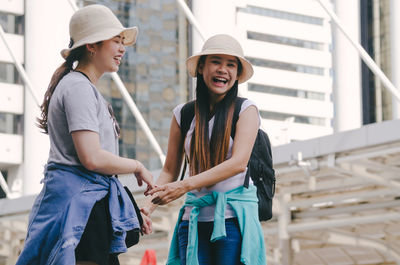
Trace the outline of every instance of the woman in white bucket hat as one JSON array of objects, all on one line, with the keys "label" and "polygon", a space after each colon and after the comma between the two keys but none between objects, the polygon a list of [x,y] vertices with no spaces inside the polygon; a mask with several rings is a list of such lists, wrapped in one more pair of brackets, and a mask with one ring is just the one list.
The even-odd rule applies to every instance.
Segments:
[{"label": "woman in white bucket hat", "polygon": [[132,173],[136,176],[139,186],[144,182],[148,185],[145,194],[153,187],[153,178],[150,172],[137,160],[120,157],[118,150],[119,128],[111,107],[97,90],[96,83],[104,73],[117,71],[127,46],[135,43],[138,31],[136,27],[124,28],[111,10],[101,5],[89,5],[74,13],[70,21],[70,33],[71,41],[68,49],[61,50],[61,54],[65,61],[54,73],[41,106],[42,111],[38,126],[50,137],[50,150],[48,162],[46,166],[43,189],[37,198],[30,214],[28,232],[24,247],[17,264],[41,265],[88,264],[108,265],[119,264],[117,254],[127,251],[125,236],[128,231],[141,230],[145,233],[151,233],[151,220],[146,216],[144,224],[140,228],[139,220],[129,196],[115,175]]},{"label": "woman in white bucket hat", "polygon": [[[241,264],[266,265],[264,239],[258,217],[258,206],[255,186],[250,185],[248,189],[243,187],[247,166],[260,123],[258,109],[252,101],[237,98],[238,84],[247,81],[253,74],[252,64],[245,59],[242,48],[235,38],[221,33],[210,38],[204,43],[201,52],[188,58],[186,63],[190,75],[197,78],[195,101],[179,105],[174,109],[170,132],[167,157],[161,173],[157,181],[157,187],[149,192],[153,195],[142,211],[150,215],[158,205],[163,205],[175,200],[183,195],[187,194],[185,203],[180,212],[171,245],[167,264],[201,264],[236,265]],[[175,181],[179,176],[183,154],[189,161],[189,177],[181,181]],[[234,113],[238,115],[237,123],[233,123]]]}]

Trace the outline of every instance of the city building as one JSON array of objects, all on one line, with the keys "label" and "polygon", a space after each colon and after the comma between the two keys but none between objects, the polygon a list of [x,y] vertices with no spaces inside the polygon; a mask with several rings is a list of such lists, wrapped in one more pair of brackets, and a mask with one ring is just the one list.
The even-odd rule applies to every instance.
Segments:
[{"label": "city building", "polygon": [[[41,186],[40,181],[47,158],[49,145],[47,136],[40,132],[36,125],[36,118],[40,116],[39,108],[52,73],[63,62],[59,52],[68,45],[68,21],[73,12],[73,8],[68,0],[56,1],[47,1],[39,7],[34,1],[13,0],[4,5],[0,3],[0,21],[11,49],[25,70],[32,84],[32,88],[25,84],[14,64],[11,56],[1,40],[0,45],[0,143],[0,169],[3,176],[7,181],[14,196],[37,193]],[[102,1],[77,1],[78,7],[95,3],[105,4],[114,11],[124,25],[138,25],[139,31],[137,45],[128,48],[119,71],[119,75],[148,125],[151,131],[165,153],[173,107],[188,99],[188,83],[184,65],[187,54],[187,24],[184,18],[180,17],[174,1],[147,1],[125,2],[106,0]],[[148,138],[125,103],[115,83],[109,75],[105,75],[98,84],[98,88],[104,96],[113,106],[115,114],[122,128],[122,135],[120,139],[120,155],[138,159],[152,170],[159,169],[161,165],[160,158],[149,143]],[[0,189],[0,196],[4,197],[5,193]]]},{"label": "city building", "polygon": [[[392,81],[397,88],[399,79],[398,61],[399,55],[398,56],[399,34],[396,29],[399,9],[398,1],[382,0],[368,0],[360,2],[361,23],[361,43],[368,53],[382,70]],[[366,124],[399,118],[399,103],[392,99],[391,94],[382,84],[380,80],[375,76],[364,63],[362,69],[363,113],[363,123]]]},{"label": "city building", "polygon": [[[36,119],[40,114],[39,107],[53,71],[61,64],[62,60],[61,56],[57,56],[60,50],[68,41],[68,32],[59,28],[68,28],[68,21],[73,11],[67,1],[50,1],[42,2],[53,12],[43,12],[43,6],[32,1],[12,0],[0,5],[0,20],[8,45],[8,49],[2,39],[0,43],[0,89],[1,93],[0,100],[0,168],[2,176],[7,180],[10,196],[18,197],[24,194],[37,194],[41,187],[40,181],[43,176],[43,167],[46,162],[49,145],[47,136],[40,132],[36,125]],[[19,65],[24,68],[29,79],[28,84],[17,70],[17,66],[12,58],[15,57]]]},{"label": "city building", "polygon": [[[333,133],[332,67],[332,37],[330,21],[328,16],[315,1],[302,0],[298,1],[258,1],[254,0],[238,1],[228,1],[194,0],[193,5],[193,12],[205,32],[209,36],[213,34],[225,32],[235,35],[243,45],[246,58],[253,64],[255,72],[253,77],[245,84],[241,86],[240,91],[242,95],[255,101],[259,108],[263,127],[269,134],[272,142],[275,145],[327,135]],[[194,31],[193,38],[193,52],[198,51],[202,44],[201,38]]]},{"label": "city building", "polygon": [[[138,41],[132,48],[128,48],[118,73],[158,142],[165,154],[167,146],[172,110],[176,105],[187,100],[188,80],[180,62],[184,62],[187,56],[187,25],[184,19],[179,20],[179,13],[174,0],[158,1],[127,1],[101,0],[97,1],[89,0],[77,0],[78,6],[96,3],[107,5],[116,14],[124,25],[136,25],[139,29]],[[161,168],[161,161],[149,143],[147,137],[126,104],[111,77],[109,75],[104,77],[98,85],[99,89],[105,97],[113,106],[117,119],[120,123],[123,135],[120,139],[120,155],[137,159],[143,161],[144,165],[153,170]]]}]

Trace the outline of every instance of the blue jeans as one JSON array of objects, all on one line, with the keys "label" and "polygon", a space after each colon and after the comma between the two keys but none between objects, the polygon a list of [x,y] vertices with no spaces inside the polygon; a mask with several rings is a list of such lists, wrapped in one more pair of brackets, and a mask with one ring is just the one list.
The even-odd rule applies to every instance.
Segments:
[{"label": "blue jeans", "polygon": [[[230,218],[225,220],[226,232],[227,236],[214,242],[210,242],[213,229],[213,222],[198,222],[198,253],[199,265],[240,265],[241,244],[242,240],[237,218]],[[179,226],[178,230],[179,246],[179,252],[181,265],[186,265],[186,252],[188,241],[188,229],[189,221],[182,221]]]}]

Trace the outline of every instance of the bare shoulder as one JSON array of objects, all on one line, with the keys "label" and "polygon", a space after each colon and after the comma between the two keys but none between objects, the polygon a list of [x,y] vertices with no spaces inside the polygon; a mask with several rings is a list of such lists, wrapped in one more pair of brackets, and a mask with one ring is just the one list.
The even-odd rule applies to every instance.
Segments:
[{"label": "bare shoulder", "polygon": [[249,106],[241,112],[240,117],[239,115],[239,120],[248,119],[254,119],[258,120],[258,109],[255,105],[251,105]]}]

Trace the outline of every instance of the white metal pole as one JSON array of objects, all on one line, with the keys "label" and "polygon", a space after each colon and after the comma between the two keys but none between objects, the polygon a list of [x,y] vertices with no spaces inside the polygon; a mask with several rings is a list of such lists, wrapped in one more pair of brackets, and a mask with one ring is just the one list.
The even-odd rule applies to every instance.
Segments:
[{"label": "white metal pole", "polygon": [[[398,87],[400,86],[400,46],[399,48],[400,42],[400,34],[398,29],[400,21],[400,0],[391,0],[390,3],[390,49],[391,55],[390,53],[391,67],[391,79],[394,85]],[[400,119],[400,103],[393,99],[392,102],[392,119]]]},{"label": "white metal pole", "polygon": [[382,176],[378,175],[368,172],[365,166],[363,165],[359,165],[356,163],[341,163],[340,166],[335,167],[336,171],[343,172],[349,174],[353,177],[359,177],[364,178],[367,182],[369,179],[369,181],[383,186],[387,186],[389,188],[399,188],[400,190],[400,183],[397,181],[389,179],[387,179]]},{"label": "white metal pole", "polygon": [[395,249],[388,244],[384,242],[373,239],[368,238],[359,236],[355,236],[351,234],[347,234],[336,232],[327,232],[328,236],[327,241],[331,243],[338,244],[342,244],[345,242],[346,245],[360,246],[377,249],[387,253],[391,256],[392,256],[396,263],[396,264],[400,265],[400,254],[395,251]]},{"label": "white metal pole", "polygon": [[4,178],[4,177],[0,171],[0,186],[6,195],[7,198],[10,198],[10,195],[11,193],[8,187],[8,185]]},{"label": "white metal pole", "polygon": [[38,107],[40,106],[40,101],[35,89],[34,89],[32,84],[24,69],[21,64],[16,57],[9,44],[7,40],[6,41],[5,33],[2,26],[0,24],[0,35],[9,53],[12,58],[15,65],[20,75],[32,96],[35,102]]},{"label": "white metal pole", "polygon": [[[55,69],[59,67],[64,60],[59,56],[59,52],[69,40],[68,33],[59,28],[68,28],[69,19],[73,12],[69,7],[68,2],[49,0],[41,0],[39,6],[36,1],[29,0],[25,1],[25,31],[24,38],[26,50],[24,61],[24,70],[29,79],[35,86],[34,90],[39,96],[41,104],[44,95]],[[10,184],[19,179],[19,177],[22,183],[21,190],[23,196],[30,194],[38,194],[42,187],[41,180],[43,177],[43,169],[48,159],[48,154],[50,147],[50,143],[48,135],[42,133],[38,128],[36,124],[37,117],[40,117],[40,110],[36,101],[31,95],[28,89],[25,89],[24,97],[23,146],[23,162],[14,173],[13,178],[8,179]],[[42,10],[44,5],[47,11]],[[15,47],[11,47],[15,53]],[[43,56],[52,54],[55,56]]]},{"label": "white metal pole", "polygon": [[374,74],[377,75],[386,88],[390,91],[395,98],[400,102],[400,92],[391,82],[382,71],[375,63],[373,60],[363,48],[360,44],[353,40],[344,28],[342,24],[339,20],[335,13],[321,0],[316,0],[328,14],[331,18],[334,23],[357,50],[360,56]]},{"label": "white metal pole", "polygon": [[[393,221],[400,220],[400,213],[393,212],[389,213],[383,214],[364,216],[358,216],[352,217],[327,220],[309,221],[301,223],[292,223],[287,225],[287,230],[290,234],[298,232],[302,232],[316,230],[321,230],[329,228],[338,227],[355,226],[353,225],[376,223],[382,223],[388,221]],[[274,235],[279,234],[279,231],[275,228],[264,228],[263,231],[265,235]]]},{"label": "white metal pole", "polygon": [[[377,65],[381,65],[381,32],[380,28],[381,26],[380,19],[381,21],[380,12],[380,0],[373,0],[373,32],[374,58]],[[374,81],[375,85],[375,114],[376,122],[382,122],[383,118],[382,101],[382,89],[380,80],[376,77]],[[398,85],[394,81],[394,84]],[[392,79],[393,82],[393,76]],[[392,32],[391,35],[392,37]]]},{"label": "white metal pole", "polygon": [[320,198],[314,198],[292,201],[288,202],[288,207],[299,207],[297,208],[305,207],[309,207],[315,204],[326,203],[334,204],[336,203],[340,203],[346,200],[355,199],[361,200],[370,198],[387,196],[391,196],[395,197],[400,196],[400,192],[399,189],[381,189],[377,190],[373,190],[368,192],[364,192],[364,191],[345,194],[339,194],[327,196]]},{"label": "white metal pole", "polygon": [[287,202],[291,200],[290,194],[283,194],[279,198],[278,225],[278,229],[279,247],[281,254],[280,260],[282,265],[291,265],[291,257],[290,236],[288,231],[288,227],[291,221],[290,218],[290,211],[287,206]]},{"label": "white metal pole", "polygon": [[310,218],[320,218],[318,217],[326,218],[329,216],[343,214],[352,214],[356,212],[368,211],[377,210],[400,207],[400,200],[391,200],[387,201],[374,203],[362,204],[350,205],[352,206],[335,207],[324,209],[320,209],[317,211],[303,211],[292,214],[295,220],[299,219]]},{"label": "white metal pole", "polygon": [[151,144],[160,158],[162,164],[164,164],[165,159],[165,155],[164,155],[160,146],[151,131],[136,105],[129,94],[125,86],[119,76],[119,75],[115,72],[110,74],[116,84],[125,101],[135,117],[137,121],[140,125],[147,136]]},{"label": "white metal pole", "polygon": [[[333,88],[334,114],[333,128],[335,133],[362,127],[362,99],[361,76],[361,61],[358,53],[347,40],[340,31],[338,27],[332,27],[333,39],[334,48],[332,52],[333,77]],[[337,15],[346,26],[348,32],[358,43],[360,35],[360,20],[359,16],[360,10],[358,1],[338,0],[334,0],[335,10]]]},{"label": "white metal pole", "polygon": [[204,42],[206,39],[206,35],[205,37],[204,32],[197,20],[187,5],[184,0],[176,0],[176,1],[178,5],[184,13],[189,21],[194,27],[197,31],[201,37]]},{"label": "white metal pole", "polygon": [[[400,152],[400,147],[388,147],[384,149],[352,155],[335,158],[335,163],[339,164],[343,162],[350,162],[358,160],[368,159],[374,157],[384,155],[389,155]],[[294,172],[299,170],[299,168],[296,164],[295,166],[291,165],[290,166],[282,168],[277,168],[275,172],[275,173],[279,175]],[[327,160],[323,160],[318,163],[319,167],[330,166],[328,161]]]},{"label": "white metal pole", "polygon": [[74,11],[77,11],[78,10],[78,6],[76,5],[76,1],[74,0],[68,0],[69,3]]},{"label": "white metal pole", "polygon": [[348,226],[364,224],[377,223],[382,223],[388,221],[400,220],[400,213],[392,212],[394,213],[378,214],[376,215],[360,216],[336,219],[326,220],[312,221],[308,221],[303,223],[289,224],[287,228],[289,233],[302,232],[306,231],[324,229],[328,228]]}]

